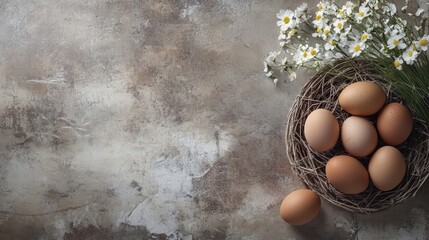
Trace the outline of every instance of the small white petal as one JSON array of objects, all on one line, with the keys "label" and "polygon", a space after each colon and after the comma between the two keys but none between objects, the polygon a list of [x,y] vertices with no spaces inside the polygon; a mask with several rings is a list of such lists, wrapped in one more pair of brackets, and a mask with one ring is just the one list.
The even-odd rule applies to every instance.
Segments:
[{"label": "small white petal", "polygon": [[425,11],[421,8],[420,8],[416,11],[415,15],[418,16],[419,16]]}]

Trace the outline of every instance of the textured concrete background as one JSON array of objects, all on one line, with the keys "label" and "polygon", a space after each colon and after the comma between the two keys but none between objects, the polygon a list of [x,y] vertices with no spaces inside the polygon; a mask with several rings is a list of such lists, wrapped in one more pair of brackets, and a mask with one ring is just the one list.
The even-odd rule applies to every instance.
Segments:
[{"label": "textured concrete background", "polygon": [[277,214],[279,205],[285,194],[303,186],[290,171],[285,154],[283,134],[287,111],[299,89],[306,80],[305,76],[293,82],[281,82],[277,88],[261,74],[263,58],[268,51],[277,50],[275,14],[280,8],[295,8],[299,1],[265,0],[162,1],[78,0],[0,0],[0,239],[429,239],[429,188],[422,189],[417,197],[387,211],[369,216],[354,215],[323,202],[322,211],[316,220],[306,226],[292,227],[284,223]]}]

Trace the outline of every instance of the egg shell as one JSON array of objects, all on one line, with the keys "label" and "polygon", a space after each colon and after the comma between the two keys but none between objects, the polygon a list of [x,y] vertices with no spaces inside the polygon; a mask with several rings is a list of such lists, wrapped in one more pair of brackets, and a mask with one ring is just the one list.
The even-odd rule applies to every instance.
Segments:
[{"label": "egg shell", "polygon": [[339,137],[339,125],[337,120],[333,114],[329,111],[325,109],[316,109],[309,114],[305,122],[304,127],[304,135],[309,146],[315,150],[321,152],[326,151],[334,147]]},{"label": "egg shell", "polygon": [[330,184],[339,191],[346,194],[358,194],[366,190],[369,184],[369,176],[367,171],[363,164],[358,160],[350,156],[344,155],[340,155],[332,158],[327,162],[325,170],[327,178]]},{"label": "egg shell", "polygon": [[342,125],[341,132],[341,140],[345,150],[352,155],[358,157],[363,157],[368,155],[374,151],[377,145],[378,139],[377,131],[372,123],[366,119],[361,117],[351,116],[344,121]]},{"label": "egg shell", "polygon": [[380,135],[384,142],[389,145],[396,146],[404,142],[410,135],[412,131],[413,127],[413,118],[410,110],[405,106],[399,103],[390,103],[383,108],[377,118],[377,128]]},{"label": "egg shell", "polygon": [[380,110],[383,106],[386,100],[386,95],[384,91],[380,86],[375,83],[367,81],[361,81],[351,84],[344,89],[343,89],[339,96],[339,103],[342,108],[347,112],[353,115],[362,116],[369,116],[374,114]]},{"label": "egg shell", "polygon": [[305,224],[316,218],[320,210],[321,204],[320,198],[317,193],[307,189],[300,189],[291,193],[285,197],[281,204],[280,209],[280,215],[282,219],[290,224],[295,225],[300,225]]},{"label": "egg shell", "polygon": [[368,171],[372,182],[379,190],[384,191],[389,191],[393,189],[399,185],[403,179],[406,173],[406,162],[405,158],[399,150],[394,147],[390,146],[385,146],[378,149],[373,155],[370,160],[368,167]]}]

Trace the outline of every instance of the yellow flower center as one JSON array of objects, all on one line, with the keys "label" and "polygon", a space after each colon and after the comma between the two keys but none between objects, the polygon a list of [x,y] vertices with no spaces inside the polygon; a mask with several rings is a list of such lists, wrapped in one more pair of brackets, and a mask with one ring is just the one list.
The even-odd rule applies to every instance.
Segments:
[{"label": "yellow flower center", "polygon": [[323,9],[323,5],[322,4],[318,4],[317,6],[319,10],[322,10]]},{"label": "yellow flower center", "polygon": [[414,51],[409,51],[408,54],[409,57],[412,57]]},{"label": "yellow flower center", "polygon": [[316,29],[316,32],[319,33],[321,32],[321,28],[320,27]]},{"label": "yellow flower center", "polygon": [[316,17],[316,20],[319,21],[322,17],[319,13]]},{"label": "yellow flower center", "polygon": [[399,43],[399,40],[395,39],[394,38],[393,43],[396,47]]},{"label": "yellow flower center", "polygon": [[361,17],[365,16],[364,15],[364,12],[360,12],[357,14]]},{"label": "yellow flower center", "polygon": [[286,25],[287,24],[290,22],[290,18],[287,16],[286,15],[283,19],[283,21]]},{"label": "yellow flower center", "polygon": [[361,49],[361,46],[360,45],[356,45],[354,48],[354,51],[357,52]]},{"label": "yellow flower center", "polygon": [[367,39],[368,38],[368,34],[363,34],[361,37],[361,39],[362,41]]},{"label": "yellow flower center", "polygon": [[304,52],[303,53],[304,58],[306,58],[308,55],[306,51]]},{"label": "yellow flower center", "polygon": [[330,29],[325,29],[324,31],[324,35],[328,35],[330,31],[328,30]]},{"label": "yellow flower center", "polygon": [[331,46],[335,46],[336,44],[335,40],[332,40],[331,42]]},{"label": "yellow flower center", "polygon": [[395,60],[394,62],[394,66],[397,68],[399,68],[401,66],[401,62],[400,64],[399,60]]},{"label": "yellow flower center", "polygon": [[313,48],[310,52],[312,56],[315,56],[317,53],[318,52],[314,49]]},{"label": "yellow flower center", "polygon": [[338,23],[337,26],[338,29],[342,29],[343,25],[342,23]]},{"label": "yellow flower center", "polygon": [[339,10],[339,15],[343,15],[344,14],[344,10],[340,9],[342,10]]},{"label": "yellow flower center", "polygon": [[420,45],[422,46],[426,46],[428,42],[429,41],[425,38],[422,38],[419,42]]}]

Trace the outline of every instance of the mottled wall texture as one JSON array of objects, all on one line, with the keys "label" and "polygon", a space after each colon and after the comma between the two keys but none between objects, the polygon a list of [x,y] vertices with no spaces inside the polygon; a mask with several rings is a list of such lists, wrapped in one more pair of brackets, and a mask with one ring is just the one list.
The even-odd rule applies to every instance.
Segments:
[{"label": "mottled wall texture", "polygon": [[303,186],[291,172],[285,153],[284,136],[286,114],[298,91],[311,73],[306,73],[294,82],[282,81],[277,88],[261,74],[263,58],[268,51],[277,49],[275,15],[279,9],[296,7],[300,1],[263,0],[0,0],[0,239],[400,239],[429,239],[429,187],[424,188],[415,198],[384,212],[367,216],[350,214],[323,201],[322,211],[316,220],[306,226],[292,227],[281,221],[278,212],[279,204],[286,194]]}]

